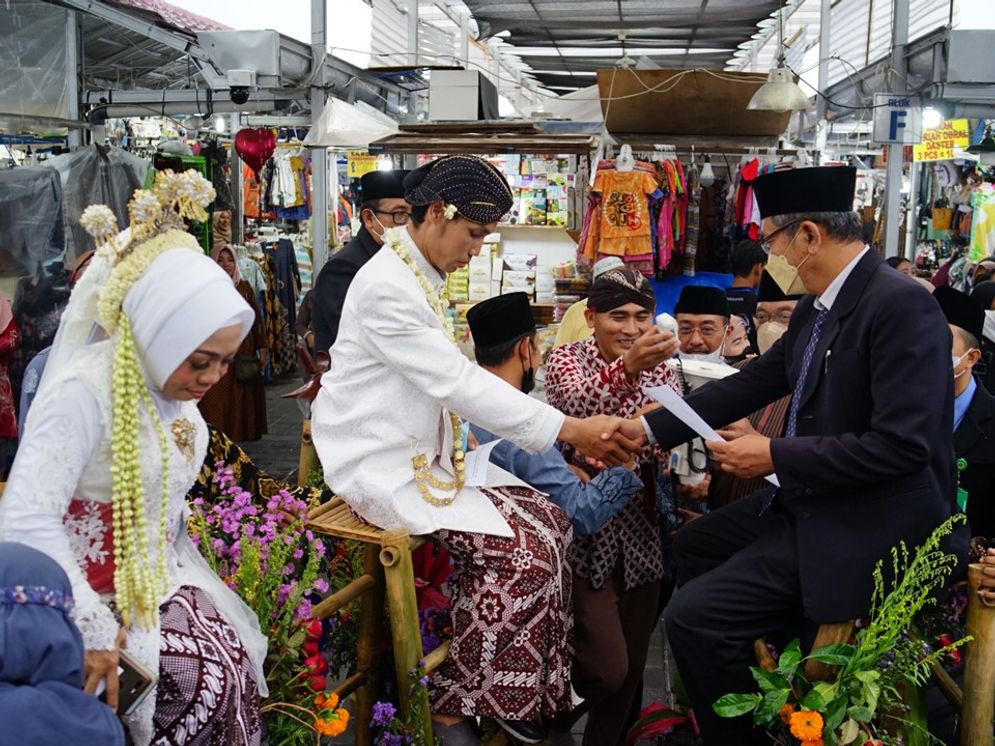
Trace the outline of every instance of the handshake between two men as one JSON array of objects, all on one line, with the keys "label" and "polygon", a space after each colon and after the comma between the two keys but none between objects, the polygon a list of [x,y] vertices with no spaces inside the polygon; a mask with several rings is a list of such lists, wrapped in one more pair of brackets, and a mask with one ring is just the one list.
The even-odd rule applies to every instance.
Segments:
[{"label": "handshake between two men", "polygon": [[[574,446],[580,454],[601,465],[616,466],[630,463],[637,454],[650,443],[642,415],[658,409],[660,405],[654,405],[643,410],[632,419],[603,415],[599,415],[581,420],[567,417],[559,438]],[[712,460],[723,471],[745,479],[768,476],[774,472],[769,439],[756,432],[745,419],[718,431],[725,440],[705,441]]]}]

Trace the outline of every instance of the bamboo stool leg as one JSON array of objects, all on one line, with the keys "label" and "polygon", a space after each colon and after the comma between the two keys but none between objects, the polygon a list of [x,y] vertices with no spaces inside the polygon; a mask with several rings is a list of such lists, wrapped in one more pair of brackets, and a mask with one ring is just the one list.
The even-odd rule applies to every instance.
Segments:
[{"label": "bamboo stool leg", "polygon": [[974,638],[967,644],[963,696],[963,707],[961,723],[961,746],[991,746],[993,735],[992,719],[995,712],[995,609],[982,603],[977,594],[982,576],[982,565],[970,564],[968,574],[967,634]]},{"label": "bamboo stool leg", "polygon": [[311,421],[308,419],[303,422],[302,428],[300,449],[297,482],[298,486],[304,486],[310,472],[321,467],[313,442],[311,428]]},{"label": "bamboo stool leg", "polygon": [[[414,583],[410,536],[404,531],[383,532],[380,560],[384,567],[388,608],[390,612],[395,664],[402,715],[408,717],[411,707],[410,695],[411,683],[408,674],[415,669],[423,655],[420,627]],[[419,705],[424,715],[422,729],[425,743],[433,743],[433,736],[427,691],[420,687],[414,687],[415,696],[421,699]]]},{"label": "bamboo stool leg", "polygon": [[373,743],[370,722],[373,704],[380,691],[378,669],[376,660],[383,637],[383,614],[385,601],[384,586],[384,572],[379,560],[378,546],[368,543],[365,548],[364,565],[364,573],[374,576],[374,585],[362,596],[360,614],[357,649],[357,670],[366,674],[365,682],[356,692],[356,721],[355,742],[356,746],[369,746]]}]

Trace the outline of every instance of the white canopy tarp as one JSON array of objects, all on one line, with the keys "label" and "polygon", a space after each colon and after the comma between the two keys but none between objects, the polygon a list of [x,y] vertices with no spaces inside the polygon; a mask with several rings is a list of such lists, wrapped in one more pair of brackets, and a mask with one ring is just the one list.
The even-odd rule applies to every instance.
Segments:
[{"label": "white canopy tarp", "polygon": [[319,147],[345,147],[366,148],[371,142],[398,133],[397,123],[384,114],[362,102],[351,104],[341,100],[329,98],[316,126],[313,126],[303,142],[304,146]]}]

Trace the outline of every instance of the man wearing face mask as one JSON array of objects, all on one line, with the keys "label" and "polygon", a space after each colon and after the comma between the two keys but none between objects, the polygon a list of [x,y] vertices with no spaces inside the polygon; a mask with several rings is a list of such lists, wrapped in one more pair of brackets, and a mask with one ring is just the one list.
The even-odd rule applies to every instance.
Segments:
[{"label": "man wearing face mask", "polygon": [[[696,390],[687,401],[713,428],[741,418],[784,396],[792,396],[783,434],[775,439],[755,434],[707,444],[722,470],[747,479],[776,473],[781,487],[765,489],[696,520],[677,535],[675,550],[679,586],[666,613],[667,635],[698,720],[705,746],[769,743],[765,734],[755,732],[749,717],[720,719],[710,707],[725,692],[755,692],[753,642],[760,637],[809,637],[815,625],[866,617],[872,596],[874,567],[900,542],[917,547],[954,509],[953,398],[950,331],[935,301],[916,284],[894,272],[863,242],[861,220],[853,210],[855,168],[825,167],[776,171],[753,181],[770,257],[766,269],[785,294],[811,293],[799,302],[786,333],[768,352],[736,374]],[[656,410],[622,430],[630,438],[640,430],[663,449],[686,440],[691,431],[666,410]],[[960,556],[966,552],[966,532],[958,532],[949,549]]]},{"label": "man wearing face mask", "polygon": [[314,349],[318,355],[325,355],[334,343],[337,336],[346,294],[357,272],[383,245],[385,233],[388,229],[404,225],[408,222],[411,208],[404,199],[403,181],[408,172],[403,170],[369,172],[360,179],[362,203],[360,214],[362,226],[356,236],[321,268],[317,276],[312,296],[312,325],[314,336]]},{"label": "man wearing face mask", "polygon": [[725,294],[721,289],[708,286],[687,285],[683,288],[674,309],[678,327],[678,336],[681,358],[719,364],[726,363],[722,348],[730,336],[730,314],[728,302]]},{"label": "man wearing face mask", "polygon": [[[576,537],[573,552],[576,655],[572,672],[575,691],[590,702],[583,746],[617,744],[624,735],[626,720],[644,669],[650,636],[658,618],[657,609],[665,569],[657,506],[657,472],[667,468],[667,454],[647,448],[638,459],[644,490],[593,535]],[[677,377],[664,363],[677,352],[677,341],[673,334],[654,327],[655,296],[651,285],[640,273],[626,269],[614,269],[600,276],[592,285],[588,300],[587,318],[595,334],[589,339],[554,348],[546,362],[546,395],[550,405],[571,416],[603,414],[631,417],[653,402],[643,389],[667,384],[679,392]],[[587,466],[582,458],[573,460],[579,467]]]},{"label": "man wearing face mask", "polygon": [[[608,468],[592,478],[577,466],[568,465],[557,446],[538,454],[532,454],[504,439],[491,453],[490,462],[518,477],[534,488],[546,493],[569,516],[576,535],[588,535],[595,532],[628,503],[630,497],[642,490],[643,484],[633,470],[623,467]],[[467,320],[474,343],[477,362],[483,368],[524,393],[530,393],[535,383],[535,370],[542,357],[536,342],[536,327],[532,308],[525,293],[512,293],[495,297],[477,304],[467,312]],[[496,436],[480,426],[471,423],[471,431],[481,446],[494,440]]]},{"label": "man wearing face mask", "polygon": [[967,514],[972,536],[995,537],[995,397],[974,379],[974,368],[981,359],[980,340],[983,331],[985,315],[982,307],[972,298],[950,287],[940,287],[933,294],[944,313],[953,335],[952,360],[954,383],[954,451],[958,464],[958,507]]}]

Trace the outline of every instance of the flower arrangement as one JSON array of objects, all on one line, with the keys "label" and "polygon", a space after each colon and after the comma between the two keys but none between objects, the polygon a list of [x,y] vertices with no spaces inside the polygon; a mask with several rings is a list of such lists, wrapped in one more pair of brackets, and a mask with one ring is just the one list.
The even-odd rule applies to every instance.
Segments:
[{"label": "flower arrangement", "polygon": [[432,743],[426,743],[421,726],[424,715],[422,711],[423,704],[427,699],[422,690],[427,688],[429,680],[424,669],[424,661],[419,661],[418,667],[409,672],[410,688],[410,711],[407,719],[401,719],[393,702],[376,702],[372,709],[370,725],[375,733],[374,746],[434,746],[442,743],[438,738],[434,738]]},{"label": "flower arrangement", "polygon": [[328,580],[318,575],[326,559],[326,547],[305,525],[308,504],[281,489],[261,505],[236,482],[232,468],[218,460],[213,479],[220,497],[210,505],[201,496],[193,500],[192,528],[201,552],[225,583],[235,591],[256,614],[270,642],[264,670],[270,693],[261,708],[270,744],[301,744],[313,736],[318,745],[322,736],[342,734],[348,726],[348,712],[338,706],[337,696],[326,693],[328,665],[320,646],[324,631],[322,622],[311,619],[311,594],[328,592]]},{"label": "flower arrangement", "polygon": [[444,209],[444,215],[447,220],[454,220],[458,213],[458,209],[455,205],[450,203],[446,203]]},{"label": "flower arrangement", "polygon": [[[712,708],[722,717],[738,717],[752,712],[754,723],[767,729],[779,743],[807,746],[832,746],[848,744],[882,746],[937,742],[925,728],[925,713],[918,699],[918,688],[926,682],[931,665],[951,655],[971,638],[952,639],[935,649],[909,632],[923,608],[936,604],[934,592],[940,589],[952,572],[957,558],[942,551],[939,544],[964,517],[958,514],[944,523],[911,555],[904,543],[892,549],[892,579],[888,593],[880,561],[875,569],[870,621],[856,632],[852,643],[823,646],[803,658],[798,640],[794,640],[781,653],[772,670],[761,667],[750,668],[761,692],[752,694],[729,694],[720,698]],[[838,667],[833,681],[811,682],[806,678],[803,665],[808,659]]]}]

